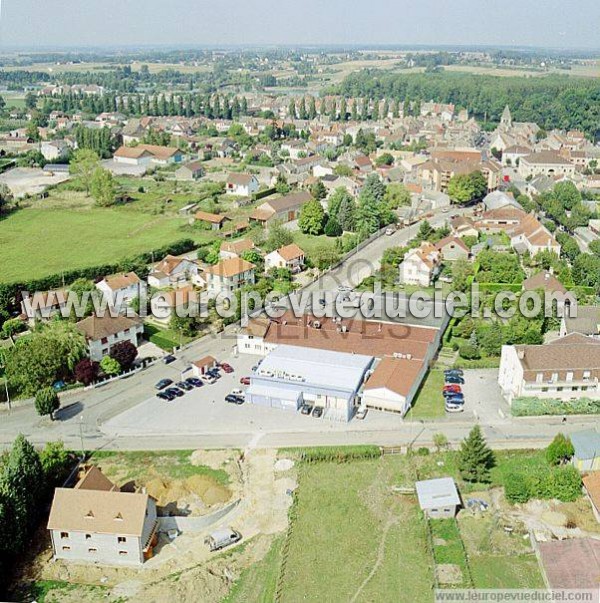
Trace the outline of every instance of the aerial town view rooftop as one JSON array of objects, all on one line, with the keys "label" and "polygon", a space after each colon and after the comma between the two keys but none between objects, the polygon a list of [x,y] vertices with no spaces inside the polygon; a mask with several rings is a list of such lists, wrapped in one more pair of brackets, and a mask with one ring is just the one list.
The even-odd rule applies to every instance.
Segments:
[{"label": "aerial town view rooftop", "polygon": [[21,0],[0,5],[0,601],[31,603],[422,603],[446,601],[600,601],[600,4],[593,2],[455,2],[249,0],[245,2]]}]

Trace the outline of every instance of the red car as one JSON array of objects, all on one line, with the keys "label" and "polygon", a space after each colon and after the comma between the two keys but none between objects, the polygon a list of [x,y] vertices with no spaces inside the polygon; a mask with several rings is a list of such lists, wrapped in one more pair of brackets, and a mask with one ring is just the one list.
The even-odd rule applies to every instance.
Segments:
[{"label": "red car", "polygon": [[240,380],[240,384],[245,385],[250,385],[250,377],[242,377]]},{"label": "red car", "polygon": [[222,370],[226,373],[230,373],[234,372],[234,370],[232,366],[227,363],[221,363],[220,366]]},{"label": "red car", "polygon": [[452,384],[444,386],[443,391],[448,392],[458,393],[462,393],[462,391],[460,385],[455,384]]}]

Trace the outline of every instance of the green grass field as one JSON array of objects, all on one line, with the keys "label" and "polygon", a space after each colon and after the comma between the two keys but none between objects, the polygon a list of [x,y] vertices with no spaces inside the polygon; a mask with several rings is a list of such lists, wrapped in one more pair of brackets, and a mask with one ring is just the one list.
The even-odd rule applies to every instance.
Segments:
[{"label": "green grass field", "polygon": [[407,415],[409,419],[429,419],[444,416],[444,405],[442,391],[444,384],[444,375],[442,370],[433,369],[428,374],[416,396],[412,407]]}]

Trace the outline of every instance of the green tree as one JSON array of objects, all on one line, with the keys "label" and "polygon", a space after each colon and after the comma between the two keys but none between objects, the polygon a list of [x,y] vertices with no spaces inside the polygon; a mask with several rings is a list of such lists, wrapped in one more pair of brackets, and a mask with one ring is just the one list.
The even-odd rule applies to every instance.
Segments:
[{"label": "green tree", "polygon": [[8,516],[11,520],[13,540],[10,545],[13,551],[21,551],[28,540],[29,532],[34,526],[40,509],[39,500],[43,484],[43,472],[39,457],[31,443],[27,441],[23,435],[19,434],[16,438],[2,465],[2,471],[0,475],[0,492],[8,509]]},{"label": "green tree", "polygon": [[100,366],[103,372],[108,376],[113,376],[118,375],[121,371],[121,367],[118,361],[113,358],[109,356],[105,356],[100,362]]},{"label": "green tree", "polygon": [[90,184],[90,192],[97,205],[104,207],[114,204],[116,192],[115,182],[112,173],[105,169],[99,167],[94,170]]},{"label": "green tree", "polygon": [[89,195],[93,176],[96,170],[99,166],[99,158],[97,154],[90,149],[78,149],[74,154],[70,163],[70,173],[80,180],[85,189],[87,194]]},{"label": "green tree", "polygon": [[26,137],[36,142],[40,141],[41,137],[39,131],[39,129],[35,121],[32,120],[28,122],[26,129]]},{"label": "green tree", "polygon": [[410,206],[411,202],[411,194],[404,184],[398,183],[391,183],[386,187],[385,199],[390,209],[396,209],[399,207]]},{"label": "green tree", "polygon": [[72,373],[76,364],[86,354],[87,346],[83,334],[70,323],[65,321],[52,321],[25,337],[18,338],[13,347],[6,352],[6,374],[10,383],[23,395],[35,395],[39,388],[50,386],[58,380],[67,379]]},{"label": "green tree", "polygon": [[494,466],[495,462],[493,451],[487,445],[482,433],[479,425],[475,425],[472,429],[467,437],[461,444],[458,461],[458,468],[463,479],[470,482],[478,482],[485,483],[489,481],[490,477],[490,469]]},{"label": "green tree", "polygon": [[482,198],[485,194],[487,190],[487,183],[483,175],[480,171],[476,171],[470,174],[461,174],[453,176],[448,183],[448,194],[452,200],[458,203],[467,203],[476,199]]},{"label": "green tree", "polygon": [[468,287],[470,277],[474,274],[472,263],[464,259],[458,259],[452,263],[451,269],[453,286],[454,286],[455,290],[465,292]]},{"label": "green tree", "polygon": [[325,186],[321,180],[317,180],[310,188],[310,192],[314,199],[320,201],[326,198],[327,194],[327,190]]},{"label": "green tree", "polygon": [[54,412],[60,408],[60,402],[58,394],[54,388],[50,387],[45,387],[37,392],[35,396],[35,406],[37,413],[41,416],[50,416],[50,420],[54,420]]},{"label": "green tree", "polygon": [[343,231],[340,225],[334,217],[329,217],[325,226],[324,231],[325,234],[330,237],[336,237],[341,235]]},{"label": "green tree", "polygon": [[269,225],[269,232],[268,237],[265,243],[265,250],[269,252],[287,245],[293,243],[293,234],[287,229],[284,226],[280,221],[275,221]]},{"label": "green tree", "polygon": [[445,434],[441,433],[435,433],[433,436],[433,441],[436,448],[439,453],[440,451],[448,446],[448,439]]},{"label": "green tree", "polygon": [[284,174],[279,173],[277,177],[275,185],[275,189],[278,194],[283,195],[287,194],[291,189]]},{"label": "green tree", "polygon": [[512,472],[505,477],[504,484],[504,491],[506,499],[512,504],[519,503],[525,503],[529,501],[531,497],[531,493],[530,482],[528,478],[525,474],[517,472]]},{"label": "green tree", "polygon": [[313,198],[302,206],[298,222],[298,226],[303,233],[313,235],[319,235],[323,233],[325,214],[324,210],[320,202]]},{"label": "green tree", "polygon": [[9,207],[12,203],[14,198],[12,193],[9,187],[4,183],[0,183],[0,216],[7,211]]},{"label": "green tree", "polygon": [[376,165],[379,166],[384,166],[382,165],[391,166],[394,162],[394,158],[389,152],[385,152],[376,158]]},{"label": "green tree", "polygon": [[69,452],[66,450],[63,442],[58,441],[56,442],[47,442],[44,448],[40,451],[39,456],[41,465],[45,478],[46,489],[50,490],[54,485],[59,483],[64,480],[67,476],[71,459]]},{"label": "green tree", "polygon": [[559,432],[555,437],[551,443],[547,448],[545,453],[546,459],[551,465],[558,465],[566,462],[570,460],[574,454],[574,448],[571,442],[570,438]]},{"label": "green tree", "polygon": [[32,92],[28,92],[25,96],[25,107],[29,110],[35,109],[37,106],[37,99],[36,95]]}]

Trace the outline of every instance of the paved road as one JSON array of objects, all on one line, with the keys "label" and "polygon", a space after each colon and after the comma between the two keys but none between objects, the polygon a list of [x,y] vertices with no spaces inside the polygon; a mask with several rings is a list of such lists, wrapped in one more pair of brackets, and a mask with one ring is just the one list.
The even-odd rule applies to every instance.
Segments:
[{"label": "paved road", "polygon": [[[472,413],[431,422],[405,422],[394,416],[371,413],[364,422],[354,421],[348,425],[332,424],[326,421],[298,424],[295,416],[270,414],[268,418],[259,415],[265,409],[243,408],[248,417],[225,424],[206,416],[207,421],[181,427],[181,432],[153,433],[136,432],[137,420],[121,435],[106,434],[101,427],[116,417],[154,397],[154,384],[164,376],[177,380],[192,360],[208,354],[222,360],[230,360],[236,340],[234,327],[216,336],[204,338],[178,354],[178,361],[167,366],[159,363],[129,377],[89,391],[72,394],[66,397],[55,422],[39,418],[30,403],[0,414],[0,446],[8,445],[17,433],[22,433],[37,444],[61,438],[70,447],[79,448],[83,437],[85,449],[160,449],[263,446],[268,447],[326,445],[369,443],[387,446],[431,444],[435,433],[443,432],[451,442],[458,443],[468,432],[476,419]],[[575,419],[564,425],[557,419],[512,419],[496,416],[489,410],[480,414],[488,440],[496,447],[544,446],[559,430],[568,432],[588,426],[590,421]],[[351,264],[341,266],[312,287],[323,289],[336,288],[339,284],[354,285],[365,277],[365,270],[374,271],[385,248],[391,245],[403,245],[417,233],[418,224],[376,240],[356,254]],[[448,219],[448,213],[431,218],[432,225],[439,225]],[[488,395],[474,387],[474,397]]]}]

